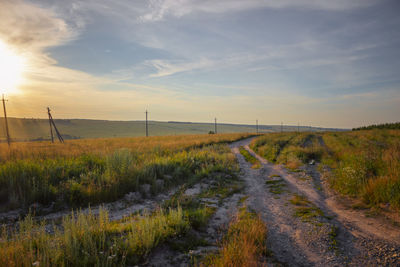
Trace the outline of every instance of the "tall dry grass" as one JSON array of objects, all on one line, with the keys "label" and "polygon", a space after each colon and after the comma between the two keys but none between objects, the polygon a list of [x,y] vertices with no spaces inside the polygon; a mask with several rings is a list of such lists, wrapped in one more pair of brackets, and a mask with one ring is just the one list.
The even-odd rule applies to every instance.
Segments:
[{"label": "tall dry grass", "polygon": [[123,138],[109,138],[89,139],[67,140],[65,144],[53,143],[47,141],[39,142],[22,142],[12,143],[10,150],[6,143],[0,143],[0,164],[12,160],[37,159],[71,158],[75,158],[84,155],[108,155],[119,149],[124,148],[136,153],[169,153],[212,144],[232,142],[252,135],[245,133],[231,133],[233,134],[193,135],[165,136],[145,137]]},{"label": "tall dry grass", "polygon": [[260,258],[266,251],[266,240],[267,230],[266,226],[260,217],[256,214],[247,211],[246,207],[240,209],[236,216],[230,224],[227,233],[222,242],[218,254],[209,256],[202,264],[206,266],[227,267],[245,267],[260,266]]}]

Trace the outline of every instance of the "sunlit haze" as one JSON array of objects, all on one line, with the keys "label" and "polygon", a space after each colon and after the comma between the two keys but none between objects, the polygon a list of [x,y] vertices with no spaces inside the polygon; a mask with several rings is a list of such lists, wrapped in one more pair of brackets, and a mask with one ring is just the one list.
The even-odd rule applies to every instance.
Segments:
[{"label": "sunlit haze", "polygon": [[0,0],[0,89],[7,94],[9,117],[46,118],[46,106],[51,106],[55,118],[81,118],[123,120],[143,120],[147,108],[150,120],[175,121],[212,122],[216,116],[219,122],[252,124],[257,118],[260,124],[284,124],[347,128],[370,124],[397,121],[400,113],[400,2],[395,0],[316,1],[310,0],[287,0],[283,1],[253,0],[242,1],[234,0],[207,1],[189,0],[132,1],[126,0],[72,1],[54,0]]},{"label": "sunlit haze", "polygon": [[24,59],[20,56],[19,56],[2,42],[0,40],[0,90],[2,94],[9,94],[11,95],[16,93],[22,81],[22,77],[24,69]]}]

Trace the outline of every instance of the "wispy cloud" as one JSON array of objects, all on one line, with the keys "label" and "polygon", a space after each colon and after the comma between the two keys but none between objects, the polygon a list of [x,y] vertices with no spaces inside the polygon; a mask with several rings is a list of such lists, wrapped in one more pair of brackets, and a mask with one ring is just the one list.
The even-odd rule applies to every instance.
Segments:
[{"label": "wispy cloud", "polygon": [[149,77],[160,77],[167,76],[182,72],[185,72],[197,69],[201,69],[209,67],[215,64],[214,63],[213,61],[208,59],[203,58],[192,62],[185,62],[161,60],[154,60],[146,61],[144,64],[155,68],[157,72],[149,75],[151,76]]},{"label": "wispy cloud", "polygon": [[149,11],[139,17],[140,20],[145,22],[152,21],[159,21],[164,19],[169,16],[178,18],[195,12],[214,13],[220,13],[240,11],[251,9],[264,8],[280,9],[283,8],[299,8],[329,10],[346,10],[356,8],[370,6],[378,1],[372,0],[355,0],[351,1],[341,0],[337,1],[323,0],[316,1],[312,0],[282,0],[278,1],[274,0],[248,0],[244,1],[240,0],[221,0],[217,1],[211,0],[149,0]]},{"label": "wispy cloud", "polygon": [[77,29],[72,28],[63,20],[57,17],[57,15],[51,10],[42,8],[36,5],[31,4],[18,0],[4,0],[0,2],[0,15],[1,19],[0,28],[0,38],[10,44],[20,48],[34,49],[39,50],[47,47],[61,44],[69,41],[77,37],[78,33]]}]

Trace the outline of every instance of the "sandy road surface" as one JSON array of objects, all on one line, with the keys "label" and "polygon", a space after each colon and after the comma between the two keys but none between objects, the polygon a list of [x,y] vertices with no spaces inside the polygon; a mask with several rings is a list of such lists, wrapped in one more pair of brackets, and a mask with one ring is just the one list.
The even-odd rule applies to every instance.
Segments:
[{"label": "sandy road surface", "polygon": [[[231,149],[238,159],[241,169],[241,175],[246,183],[246,193],[249,197],[248,202],[249,207],[259,213],[267,225],[268,229],[267,245],[272,255],[267,258],[269,262],[276,265],[303,266],[400,266],[400,230],[375,218],[367,218],[361,211],[347,210],[338,204],[334,195],[327,193],[329,190],[323,186],[324,184],[314,166],[307,166],[304,173],[292,173],[281,165],[269,163],[249,148],[250,138],[231,144]],[[324,214],[307,221],[294,215],[297,207],[290,202],[294,194],[305,196],[312,205],[319,208]],[[252,169],[250,165],[239,152],[240,145],[246,149],[261,162],[262,167],[258,169]],[[266,181],[281,179],[283,184],[281,193],[272,193]]]}]

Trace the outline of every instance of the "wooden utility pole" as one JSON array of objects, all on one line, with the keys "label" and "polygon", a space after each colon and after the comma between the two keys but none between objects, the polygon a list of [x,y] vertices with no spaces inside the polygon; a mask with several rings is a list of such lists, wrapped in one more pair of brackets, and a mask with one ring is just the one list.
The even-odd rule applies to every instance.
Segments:
[{"label": "wooden utility pole", "polygon": [[60,143],[64,143],[64,140],[57,128],[50,112],[50,108],[48,106],[47,109],[49,117],[49,121],[51,134],[52,141],[54,144],[54,139],[53,135],[52,126],[53,126],[58,138],[60,142]]},{"label": "wooden utility pole", "polygon": [[49,120],[50,131],[51,139],[52,143],[54,143],[54,139],[52,127],[51,116],[50,109],[48,106],[47,108]]},{"label": "wooden utility pole", "polygon": [[11,140],[9,132],[8,122],[7,118],[6,107],[5,102],[8,101],[4,98],[4,94],[2,94],[2,98],[4,114],[5,124],[7,140],[8,146],[10,146],[11,142]]},{"label": "wooden utility pole", "polygon": [[299,129],[299,122],[298,124],[297,131],[300,132]]},{"label": "wooden utility pole", "polygon": [[281,122],[281,134],[283,131],[283,122]]},{"label": "wooden utility pole", "polygon": [[258,120],[256,120],[256,132],[258,135]]},{"label": "wooden utility pole", "polygon": [[217,134],[217,118],[215,118],[215,125],[214,126],[215,130],[215,134]]},{"label": "wooden utility pole", "polygon": [[146,137],[148,137],[148,112],[147,109],[145,113],[146,115],[146,120],[145,124],[146,132]]}]

